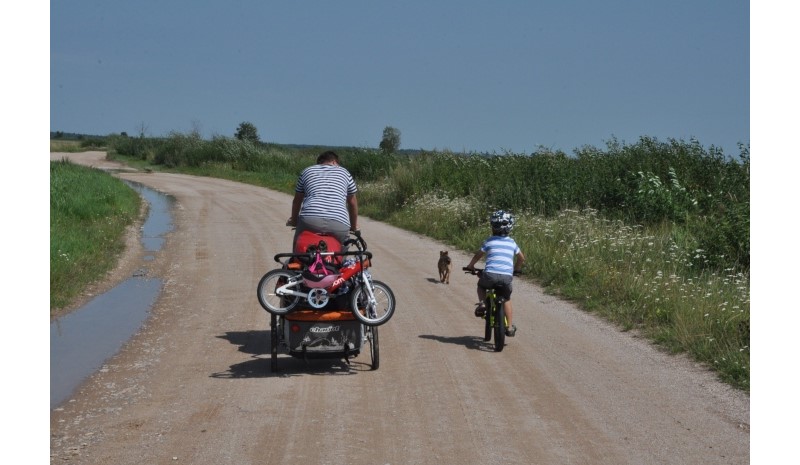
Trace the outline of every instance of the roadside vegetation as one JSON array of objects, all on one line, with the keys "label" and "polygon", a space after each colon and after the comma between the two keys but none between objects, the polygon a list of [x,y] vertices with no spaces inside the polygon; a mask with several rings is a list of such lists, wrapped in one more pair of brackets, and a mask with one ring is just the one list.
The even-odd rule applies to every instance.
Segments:
[{"label": "roadside vegetation", "polygon": [[74,153],[95,150],[103,150],[105,147],[105,138],[91,137],[89,138],[83,137],[79,139],[50,139],[50,151],[55,152]]},{"label": "roadside vegetation", "polygon": [[[542,149],[530,154],[483,154],[440,151],[400,154],[387,150],[334,147],[359,184],[360,213],[437,239],[471,253],[486,235],[488,214],[499,207],[513,211],[518,219],[513,234],[528,257],[525,274],[552,293],[571,300],[627,330],[635,330],[672,353],[685,353],[715,370],[724,381],[749,392],[750,354],[749,147],[743,146],[737,157],[730,157],[713,147],[706,149],[696,141],[669,140],[664,142],[645,136],[632,145],[613,140],[603,148],[583,147],[570,154]],[[196,134],[174,133],[165,138],[108,136],[109,156],[142,168],[225,178],[291,193],[297,176],[325,147],[289,147],[246,139],[219,137],[204,141]]]},{"label": "roadside vegetation", "polygon": [[125,230],[138,217],[141,201],[137,193],[121,181],[102,171],[81,166],[63,160],[51,162],[50,169],[50,303],[51,313],[67,305],[79,295],[88,284],[100,278],[115,265],[118,257],[125,247]]}]

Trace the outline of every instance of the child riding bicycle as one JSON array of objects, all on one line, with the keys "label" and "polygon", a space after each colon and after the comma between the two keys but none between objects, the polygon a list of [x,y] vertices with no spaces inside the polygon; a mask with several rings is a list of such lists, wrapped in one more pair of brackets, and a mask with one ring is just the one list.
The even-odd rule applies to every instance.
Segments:
[{"label": "child riding bicycle", "polygon": [[525,260],[524,255],[514,239],[509,236],[514,224],[514,218],[512,214],[503,210],[497,210],[491,215],[490,220],[492,235],[485,240],[465,269],[474,270],[475,264],[486,254],[486,266],[478,281],[477,292],[479,303],[475,311],[476,317],[483,317],[486,311],[484,302],[486,297],[486,289],[498,288],[498,295],[505,298],[505,311],[508,322],[507,336],[514,337],[516,330],[516,326],[512,324],[513,313],[511,299],[513,275],[520,272]]}]

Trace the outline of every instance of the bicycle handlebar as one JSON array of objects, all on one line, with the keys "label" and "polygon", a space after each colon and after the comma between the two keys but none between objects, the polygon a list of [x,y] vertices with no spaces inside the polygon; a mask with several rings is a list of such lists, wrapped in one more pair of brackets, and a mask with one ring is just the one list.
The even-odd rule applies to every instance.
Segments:
[{"label": "bicycle handlebar", "polygon": [[[300,258],[304,257],[313,260],[317,252],[308,252],[304,253],[279,253],[274,256],[274,260],[280,263],[282,258]],[[360,256],[362,255],[370,259],[372,258],[372,253],[368,251],[349,251],[345,252],[320,252],[320,255],[325,256]]]},{"label": "bicycle handlebar", "polygon": [[[479,275],[484,271],[484,269],[478,268],[473,268],[471,269],[466,267],[462,267],[462,269],[466,274]],[[521,270],[514,270],[513,272],[513,276],[519,276],[523,274]]]},{"label": "bicycle handlebar", "polygon": [[367,245],[361,234],[361,230],[354,230],[349,233],[356,237],[353,239],[351,238],[344,241],[343,246],[345,247],[352,244],[357,246],[361,251],[367,251]]},{"label": "bicycle handlebar", "polygon": [[[369,259],[372,259],[372,253],[366,250],[367,246],[366,242],[361,235],[361,230],[349,231],[356,238],[347,239],[342,245],[345,247],[352,244],[356,246],[359,249],[355,251],[339,252],[320,252],[321,255],[326,256],[364,256]],[[279,253],[274,256],[274,260],[279,263],[282,263],[280,259],[293,258],[302,258],[304,257],[313,260],[317,252],[307,252],[303,253]]]}]

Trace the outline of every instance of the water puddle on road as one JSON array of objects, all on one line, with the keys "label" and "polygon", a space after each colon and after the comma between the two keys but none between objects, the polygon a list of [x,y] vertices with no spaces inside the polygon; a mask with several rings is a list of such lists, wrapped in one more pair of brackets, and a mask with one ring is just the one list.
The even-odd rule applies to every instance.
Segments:
[{"label": "water puddle on road", "polygon": [[[50,409],[55,408],[71,396],[74,391],[88,376],[100,369],[105,361],[118,352],[124,343],[139,330],[146,319],[161,290],[163,283],[161,279],[147,277],[146,270],[140,268],[133,276],[107,292],[96,297],[81,308],[50,323]],[[148,215],[142,227],[141,240],[146,252],[145,261],[154,260],[154,254],[162,248],[165,240],[164,236],[173,229],[171,210],[174,199],[139,184],[125,181],[128,185],[139,193],[149,204]]]}]

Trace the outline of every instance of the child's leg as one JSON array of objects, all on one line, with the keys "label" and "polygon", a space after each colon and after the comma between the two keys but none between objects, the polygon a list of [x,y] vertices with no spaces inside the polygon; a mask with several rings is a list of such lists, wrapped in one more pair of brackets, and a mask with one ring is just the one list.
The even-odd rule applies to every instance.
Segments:
[{"label": "child's leg", "polygon": [[505,312],[508,323],[508,327],[512,327],[513,317],[513,313],[512,304],[511,300],[507,300],[505,303]]},{"label": "child's leg", "polygon": [[486,295],[486,290],[481,287],[482,286],[477,286],[477,293],[479,301],[476,308],[474,313],[476,317],[483,317],[486,311],[484,302]]}]

